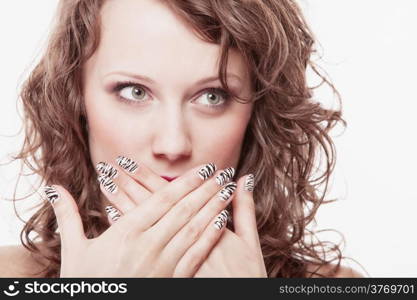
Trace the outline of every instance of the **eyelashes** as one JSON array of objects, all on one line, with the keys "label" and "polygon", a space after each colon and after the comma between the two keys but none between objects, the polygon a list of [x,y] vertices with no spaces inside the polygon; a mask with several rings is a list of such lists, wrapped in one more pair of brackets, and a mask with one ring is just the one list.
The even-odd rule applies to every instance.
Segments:
[{"label": "eyelashes", "polygon": [[[139,100],[141,99],[135,100],[129,99],[125,97],[121,96],[121,91],[126,88],[129,87],[138,89],[143,90],[146,94],[150,93],[148,89],[144,86],[140,84],[130,81],[120,81],[115,83],[115,85],[111,88],[111,92],[114,93],[119,100],[130,105],[143,105],[147,100]],[[211,87],[204,89],[198,94],[198,98],[205,94],[213,94],[221,97],[221,104],[202,104],[202,105],[211,109],[218,110],[224,108],[228,103],[232,97],[231,94],[224,89],[219,87]]]}]

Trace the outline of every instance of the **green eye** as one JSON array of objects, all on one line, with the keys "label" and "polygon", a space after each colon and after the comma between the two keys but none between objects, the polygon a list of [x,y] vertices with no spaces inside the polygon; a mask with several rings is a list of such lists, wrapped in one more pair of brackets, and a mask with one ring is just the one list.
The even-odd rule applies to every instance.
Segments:
[{"label": "green eye", "polygon": [[207,101],[214,105],[218,105],[221,101],[220,97],[214,93],[209,92],[211,93],[207,93]]},{"label": "green eye", "polygon": [[120,101],[124,102],[130,105],[141,105],[145,104],[149,100],[145,98],[149,97],[149,93],[146,87],[136,83],[129,81],[125,82],[118,82],[113,86],[112,91]]},{"label": "green eye", "polygon": [[201,101],[203,105],[213,109],[220,109],[224,106],[225,106],[227,102],[230,98],[230,95],[224,90],[220,88],[207,88],[203,93],[201,97],[204,101]]},{"label": "green eye", "polygon": [[[136,86],[131,86],[121,89],[120,93],[121,97],[123,97],[127,99],[131,99],[132,96],[134,100],[138,100],[142,101],[144,98],[146,94],[146,92],[143,88]],[[123,91],[126,90],[126,92]]]}]

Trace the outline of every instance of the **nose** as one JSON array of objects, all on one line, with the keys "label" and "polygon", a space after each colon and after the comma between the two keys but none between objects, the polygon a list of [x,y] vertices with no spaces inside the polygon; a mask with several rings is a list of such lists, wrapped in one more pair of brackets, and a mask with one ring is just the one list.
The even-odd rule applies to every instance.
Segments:
[{"label": "nose", "polygon": [[175,162],[179,160],[183,160],[191,156],[191,150],[190,129],[185,118],[182,113],[181,108],[175,108],[171,107],[159,112],[157,116],[153,119],[154,123],[150,125],[154,127],[154,133],[152,143],[152,149],[154,157],[161,159],[165,159],[171,162]]}]

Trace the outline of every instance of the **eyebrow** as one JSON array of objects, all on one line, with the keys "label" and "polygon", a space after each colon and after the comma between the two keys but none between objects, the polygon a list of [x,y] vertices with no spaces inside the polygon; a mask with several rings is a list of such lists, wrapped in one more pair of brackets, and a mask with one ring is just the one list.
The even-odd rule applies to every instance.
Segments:
[{"label": "eyebrow", "polygon": [[[152,84],[156,84],[156,81],[149,77],[144,75],[131,73],[130,72],[122,71],[114,71],[105,75],[104,77],[106,77],[110,75],[117,74],[126,76],[145,81]],[[219,80],[219,78],[216,74],[216,76],[212,76],[208,77],[198,80],[195,84],[203,84]],[[243,82],[243,80],[237,75],[233,73],[228,73],[227,72],[226,77],[230,77],[235,78],[241,82]]]}]

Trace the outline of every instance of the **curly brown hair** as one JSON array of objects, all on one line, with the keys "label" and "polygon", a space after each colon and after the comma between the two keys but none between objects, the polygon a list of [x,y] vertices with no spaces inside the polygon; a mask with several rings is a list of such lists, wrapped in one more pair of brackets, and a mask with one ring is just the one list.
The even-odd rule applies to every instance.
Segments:
[{"label": "curly brown hair", "polygon": [[[339,122],[347,126],[341,115],[341,106],[336,110],[327,109],[312,99],[314,87],[308,87],[306,80],[306,71],[308,66],[333,90],[340,102],[340,95],[330,81],[321,73],[311,57],[315,51],[315,39],[304,18],[299,6],[292,0],[179,0],[163,2],[190,25],[195,34],[205,41],[221,45],[221,55],[218,73],[224,88],[233,95],[227,85],[226,70],[229,48],[238,50],[248,66],[255,91],[250,101],[254,101],[254,108],[245,136],[236,176],[253,173],[256,179],[255,200],[258,231],[268,277],[307,277],[318,273],[306,270],[309,263],[319,268],[337,259],[330,276],[338,271],[343,257],[339,245],[320,241],[307,242],[306,238],[317,234],[306,227],[315,219],[316,211],[324,201],[330,176],[334,168],[336,153],[329,131]],[[86,115],[83,97],[83,65],[96,50],[100,40],[100,10],[105,0],[83,0],[65,1],[61,0],[45,53],[24,83],[20,95],[24,107],[25,139],[21,150],[13,159],[19,159],[46,183],[60,185],[67,189],[76,200],[87,238],[96,237],[109,227],[96,179],[96,172],[90,158]],[[42,273],[43,277],[58,277],[60,273],[60,238],[53,209],[45,201],[25,224],[20,236],[22,245],[48,263]],[[319,155],[324,154],[325,160],[324,169],[319,177],[313,178]],[[324,185],[323,192],[318,190]]]}]

